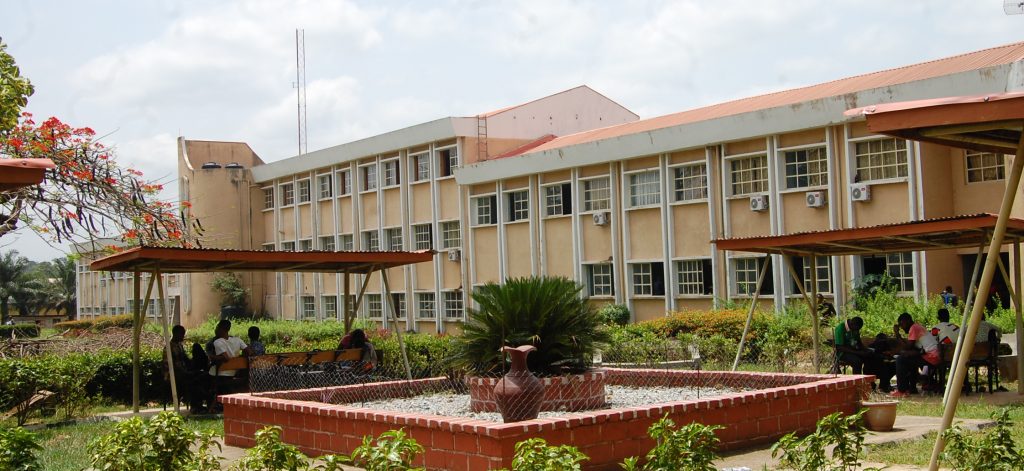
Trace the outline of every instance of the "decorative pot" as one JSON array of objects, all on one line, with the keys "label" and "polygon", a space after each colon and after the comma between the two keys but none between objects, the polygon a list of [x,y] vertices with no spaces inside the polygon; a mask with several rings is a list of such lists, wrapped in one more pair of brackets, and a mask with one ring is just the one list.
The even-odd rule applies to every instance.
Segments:
[{"label": "decorative pot", "polygon": [[506,423],[536,419],[539,413],[544,393],[544,388],[540,380],[533,375],[526,366],[526,359],[528,354],[537,349],[530,344],[517,347],[503,347],[502,352],[509,355],[511,362],[511,368],[495,386],[493,391],[498,410]]},{"label": "decorative pot", "polygon": [[865,426],[868,430],[884,432],[892,430],[894,425],[897,413],[897,402],[893,401],[882,401],[878,402],[864,401],[860,404],[866,411],[863,416]]}]

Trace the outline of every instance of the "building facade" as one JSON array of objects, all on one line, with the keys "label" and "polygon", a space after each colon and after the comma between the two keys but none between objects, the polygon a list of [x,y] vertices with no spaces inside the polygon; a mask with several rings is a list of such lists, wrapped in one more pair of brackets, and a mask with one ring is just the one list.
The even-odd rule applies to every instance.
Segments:
[{"label": "building facade", "polygon": [[[475,116],[444,118],[264,165],[244,144],[179,142],[183,162],[191,162],[181,179],[183,198],[191,201],[215,246],[285,250],[438,250],[435,262],[391,270],[393,296],[385,300],[377,279],[371,279],[359,315],[377,320],[394,304],[408,329],[429,332],[457,330],[474,286],[528,275],[557,275],[579,280],[594,303],[627,303],[636,320],[653,319],[675,309],[711,307],[722,300],[750,297],[761,265],[772,264],[761,294],[779,307],[799,296],[781,257],[717,251],[715,239],[858,227],[997,210],[1011,156],[977,153],[871,134],[862,119],[843,116],[847,109],[879,103],[1024,90],[1024,42],[966,54],[641,120],[632,112],[584,86],[521,105]],[[818,288],[842,305],[849,282],[865,274],[888,272],[907,296],[935,293],[948,284],[963,293],[976,252],[946,250],[861,257],[825,257],[816,261]],[[254,306],[276,318],[321,320],[341,316],[341,279],[330,274],[264,274],[250,277]],[[251,156],[234,176],[204,187],[196,161],[230,162],[242,146]],[[198,319],[211,310],[199,301],[205,280],[185,275],[182,311]],[[795,259],[798,275],[810,280],[810,260]],[[356,293],[362,281],[355,278],[350,289]],[[224,226],[211,230],[211,216]],[[216,212],[227,206],[231,215]]]}]

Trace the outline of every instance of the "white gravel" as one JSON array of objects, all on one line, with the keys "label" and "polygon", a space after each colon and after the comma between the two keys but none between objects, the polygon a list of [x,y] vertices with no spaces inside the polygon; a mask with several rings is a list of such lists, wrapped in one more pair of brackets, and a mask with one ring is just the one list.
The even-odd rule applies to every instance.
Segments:
[{"label": "white gravel", "polygon": [[[347,404],[352,406],[391,411],[429,414],[452,417],[463,417],[496,422],[502,422],[500,413],[472,412],[469,407],[470,399],[468,394],[458,394],[451,391],[399,399],[382,400]],[[607,404],[604,409],[624,408],[713,397],[740,391],[737,389],[691,388],[687,387],[635,387],[606,385]],[[563,411],[540,412],[539,418],[559,418],[572,417],[574,413]]]}]

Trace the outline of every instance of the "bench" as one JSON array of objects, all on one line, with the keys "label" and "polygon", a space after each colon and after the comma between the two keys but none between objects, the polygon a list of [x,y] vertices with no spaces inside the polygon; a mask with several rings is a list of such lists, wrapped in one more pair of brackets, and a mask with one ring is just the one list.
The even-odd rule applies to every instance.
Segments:
[{"label": "bench", "polygon": [[[253,389],[251,383],[253,376],[251,372],[254,368],[283,367],[288,367],[307,371],[320,365],[324,366],[341,362],[355,363],[361,361],[362,349],[352,349],[269,354],[257,356],[245,356],[233,357],[215,366],[216,375],[212,376],[212,383],[213,397],[217,397],[222,389],[228,389],[232,392],[240,392]],[[235,376],[220,376],[221,372],[235,372]]]}]

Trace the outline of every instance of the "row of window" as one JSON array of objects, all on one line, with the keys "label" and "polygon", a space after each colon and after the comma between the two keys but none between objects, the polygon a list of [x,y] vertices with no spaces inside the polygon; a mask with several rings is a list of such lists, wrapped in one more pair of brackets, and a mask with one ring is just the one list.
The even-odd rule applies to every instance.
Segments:
[{"label": "row of window", "polygon": [[[463,319],[464,308],[462,294],[456,291],[443,291],[440,305],[439,306],[434,292],[414,293],[415,299],[414,314],[417,319],[433,319],[437,318],[439,307],[445,319],[454,320],[459,320]],[[364,298],[365,312],[366,316],[372,319],[379,319],[384,317],[383,294],[366,294]],[[323,314],[323,318],[339,318],[338,303],[340,296],[329,295],[321,297],[320,308]],[[315,296],[300,296],[300,319],[315,319],[317,315],[317,305]],[[397,318],[403,319],[407,316],[406,293],[392,293],[389,309],[393,306],[397,314]],[[350,307],[354,305],[355,295],[349,295],[348,302]]]},{"label": "row of window", "polygon": [[[681,296],[713,296],[713,279],[711,259],[692,259],[672,262],[675,273],[675,288],[673,294]],[[771,275],[771,259],[766,257],[731,258],[733,273],[732,293],[742,296],[752,295],[757,286],[758,275],[765,262],[769,264],[768,271],[762,283],[760,295],[769,295],[774,292],[773,279]],[[866,274],[887,272],[901,291],[910,292],[914,289],[912,253],[896,253],[875,257],[863,257]],[[629,263],[630,289],[633,296],[664,296],[666,288],[663,262]],[[588,292],[589,296],[614,296],[614,270],[610,263],[584,265]],[[817,292],[832,293],[831,268],[831,258],[826,256],[817,257],[814,268],[816,272]],[[812,267],[808,257],[793,258],[794,269],[802,276],[802,283],[810,284]],[[790,292],[799,292],[795,282],[791,282]]]},{"label": "row of window", "polygon": [[[368,230],[361,233],[362,250],[373,251],[387,250],[392,251],[401,251],[406,249],[401,228],[383,228],[383,249],[381,242],[381,233],[377,230]],[[411,250],[434,250],[433,228],[432,224],[415,224],[411,226],[413,236]],[[320,251],[349,251],[354,250],[354,240],[352,234],[341,234],[336,237],[332,235],[318,237]],[[461,248],[461,236],[460,225],[458,221],[439,222],[441,229],[441,249]],[[302,239],[297,241],[286,241],[281,243],[281,251],[313,251],[313,239]],[[264,250],[274,250],[274,244],[268,243],[263,246]]]},{"label": "row of window", "polygon": [[[377,163],[359,166],[359,191],[370,191],[376,189],[379,185],[384,188],[398,186],[401,182],[401,172],[398,158],[380,161],[381,174],[379,179]],[[280,206],[290,206],[299,203],[311,202],[311,180],[303,179],[293,183],[278,184],[278,197],[276,201],[273,187],[264,188],[264,209],[271,209],[275,207],[275,202],[279,201]],[[316,176],[318,199],[328,199],[336,195],[341,196],[349,195],[352,190],[352,177],[349,170],[340,170],[335,173],[336,177],[333,181],[330,173]],[[423,153],[410,155],[412,182],[429,181],[431,168],[430,153]],[[447,177],[453,175],[454,169],[458,167],[459,159],[456,147],[437,150],[440,177]]]}]

